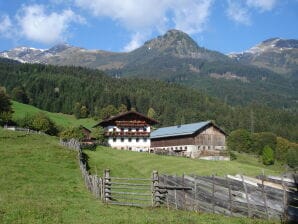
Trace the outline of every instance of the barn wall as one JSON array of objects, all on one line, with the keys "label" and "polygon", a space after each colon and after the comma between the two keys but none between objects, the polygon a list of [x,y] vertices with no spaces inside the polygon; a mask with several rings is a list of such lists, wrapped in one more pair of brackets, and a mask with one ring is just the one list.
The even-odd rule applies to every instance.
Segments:
[{"label": "barn wall", "polygon": [[194,139],[195,143],[195,145],[199,145],[202,146],[202,149],[224,149],[225,147],[225,135],[215,127],[214,126],[210,126],[201,132],[196,135]]},{"label": "barn wall", "polygon": [[151,140],[151,147],[166,147],[170,146],[185,145],[194,145],[194,138],[190,136],[182,136],[180,137],[170,138],[152,139]]}]

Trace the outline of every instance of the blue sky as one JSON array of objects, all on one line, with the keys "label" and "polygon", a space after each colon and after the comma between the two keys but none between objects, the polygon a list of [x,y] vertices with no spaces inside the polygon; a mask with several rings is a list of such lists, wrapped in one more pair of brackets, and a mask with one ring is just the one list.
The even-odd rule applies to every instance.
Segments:
[{"label": "blue sky", "polygon": [[268,38],[277,37],[288,39],[298,39],[298,0],[46,0],[0,0],[0,51],[6,50],[20,46],[25,46],[39,48],[48,48],[56,44],[65,43],[89,49],[98,49],[112,51],[130,51],[141,45],[146,41],[164,33],[170,29],[179,29],[189,34],[200,46],[226,53],[243,51]]}]

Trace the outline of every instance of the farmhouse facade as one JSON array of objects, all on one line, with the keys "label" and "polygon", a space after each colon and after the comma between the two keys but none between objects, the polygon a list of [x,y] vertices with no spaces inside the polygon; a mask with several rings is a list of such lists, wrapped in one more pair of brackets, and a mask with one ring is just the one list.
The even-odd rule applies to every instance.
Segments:
[{"label": "farmhouse facade", "polygon": [[157,121],[142,114],[134,111],[129,111],[109,118],[104,120],[95,126],[102,126],[104,129],[104,134],[107,139],[107,142],[110,147],[118,149],[136,151],[148,151],[150,148],[150,138],[151,126],[157,124]]},{"label": "farmhouse facade", "polygon": [[224,159],[219,157],[224,154],[226,147],[226,133],[220,128],[210,121],[202,122],[182,125],[160,128],[152,132],[150,137],[151,139],[151,152],[162,152],[170,154],[176,154],[193,158],[202,157],[200,158],[213,159],[216,157],[218,159]]}]

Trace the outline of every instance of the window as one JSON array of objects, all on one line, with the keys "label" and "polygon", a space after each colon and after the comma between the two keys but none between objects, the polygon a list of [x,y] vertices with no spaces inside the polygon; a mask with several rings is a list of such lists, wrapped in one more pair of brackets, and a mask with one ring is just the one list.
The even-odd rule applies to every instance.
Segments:
[{"label": "window", "polygon": [[116,142],[116,138],[113,138],[113,142]]},{"label": "window", "polygon": [[139,128],[136,128],[137,133],[139,130]]},{"label": "window", "polygon": [[129,150],[132,150],[131,146],[130,148],[129,146]]},{"label": "window", "polygon": [[136,138],[136,142],[139,142],[139,138]]},{"label": "window", "polygon": [[121,142],[124,142],[124,138],[121,138]]},{"label": "window", "polygon": [[128,131],[132,131],[132,128],[128,128]]},{"label": "window", "polygon": [[121,128],[122,133],[124,130],[124,128]]},{"label": "window", "polygon": [[147,142],[147,138],[143,138],[143,141],[146,142]]},{"label": "window", "polygon": [[143,131],[147,131],[147,127],[143,127]]},{"label": "window", "polygon": [[130,138],[128,138],[128,141],[131,142],[133,140]]},{"label": "window", "polygon": [[113,128],[114,133],[116,130],[116,128]]},{"label": "window", "polygon": [[187,150],[187,146],[185,146],[185,150]]}]

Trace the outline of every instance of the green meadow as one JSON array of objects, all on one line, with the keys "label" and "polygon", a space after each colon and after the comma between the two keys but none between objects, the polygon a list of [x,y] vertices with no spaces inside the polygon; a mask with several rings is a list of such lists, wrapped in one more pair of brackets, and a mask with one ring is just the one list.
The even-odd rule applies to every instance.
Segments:
[{"label": "green meadow", "polygon": [[13,103],[12,107],[14,112],[13,115],[13,120],[17,120],[22,118],[27,114],[35,114],[39,112],[43,112],[44,113],[53,121],[59,126],[65,127],[74,126],[78,126],[82,125],[86,127],[87,128],[92,128],[97,122],[93,119],[89,118],[81,119],[77,119],[74,117],[76,116],[59,113],[54,113],[42,110],[30,105],[24,104],[14,101],[12,101]]},{"label": "green meadow", "polygon": [[[57,138],[44,135],[36,135],[19,132],[7,131],[0,128],[0,223],[69,223],[74,224],[91,223],[188,223],[215,224],[220,223],[224,224],[237,223],[275,223],[261,220],[242,218],[233,218],[216,215],[174,210],[162,208],[148,208],[143,209],[131,207],[109,206],[94,198],[86,189],[79,169],[76,152],[59,146]],[[154,168],[161,172],[182,174],[182,172],[204,174],[215,173],[220,174],[229,173],[248,172],[247,174],[258,174],[263,167],[259,166],[255,167],[251,164],[246,165],[234,162],[230,164],[217,162],[199,161],[180,158],[151,155],[143,153],[124,152],[101,147],[94,151],[85,151],[89,158],[92,171],[96,168],[99,172],[109,167],[114,175],[129,176],[148,176]],[[269,173],[276,173],[279,171],[272,169],[265,169]]]},{"label": "green meadow", "polygon": [[273,166],[264,166],[257,158],[250,155],[242,154],[237,154],[238,159],[234,161],[211,161],[171,156],[165,156],[152,154],[118,150],[100,146],[94,151],[85,151],[89,158],[89,165],[91,169],[91,172],[97,172],[109,168],[112,176],[127,177],[150,177],[153,170],[157,170],[159,173],[170,174],[174,175],[190,174],[204,175],[208,176],[212,174],[222,176],[229,174],[233,175],[238,174],[252,176],[256,176],[263,173],[273,175],[279,175],[282,171],[282,167],[277,165]]}]

